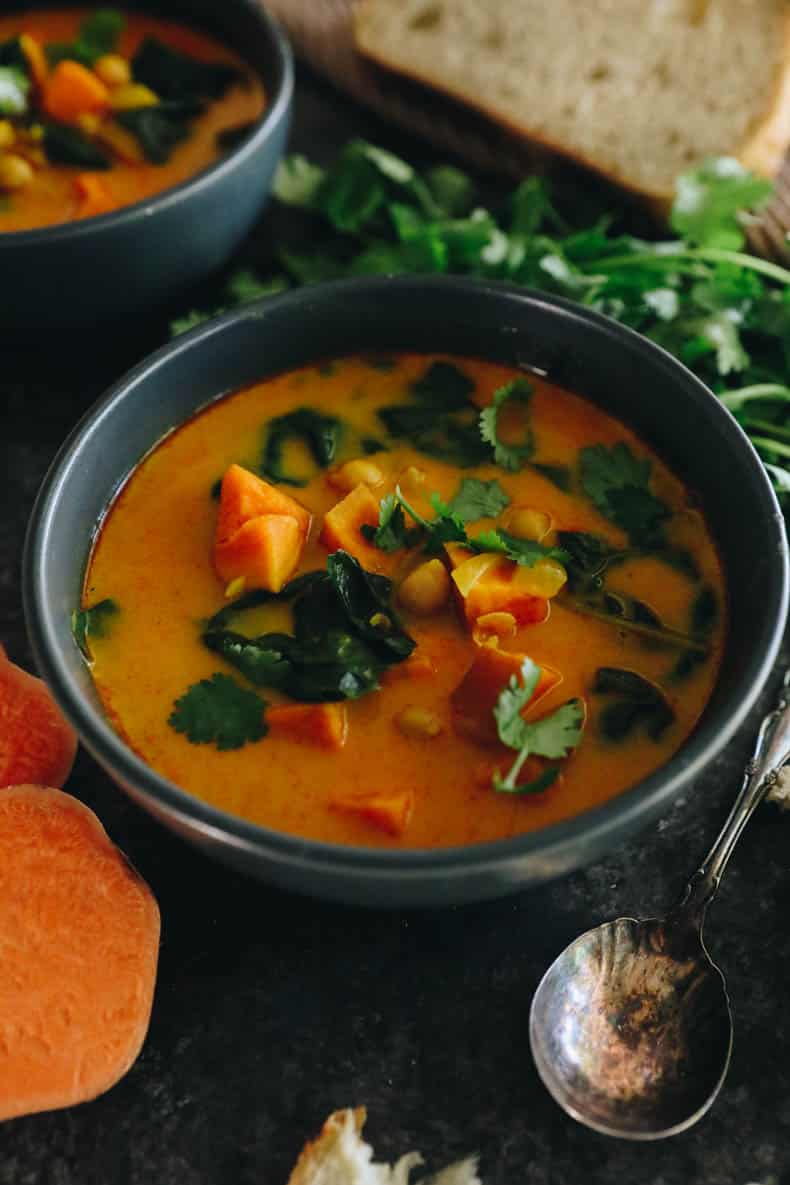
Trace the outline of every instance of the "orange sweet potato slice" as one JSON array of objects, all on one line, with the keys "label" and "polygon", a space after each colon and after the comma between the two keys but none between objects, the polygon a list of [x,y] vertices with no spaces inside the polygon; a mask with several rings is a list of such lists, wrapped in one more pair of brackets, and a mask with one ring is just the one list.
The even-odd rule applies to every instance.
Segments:
[{"label": "orange sweet potato slice", "polygon": [[309,532],[311,521],[311,513],[295,499],[238,464],[231,464],[225,472],[222,481],[215,538],[217,542],[226,542],[249,520],[262,515],[288,515],[296,519],[305,537]]},{"label": "orange sweet potato slice", "polygon": [[[498,696],[514,674],[523,685],[520,675],[525,655],[503,651],[493,647],[481,646],[463,678],[450,696],[455,730],[463,735],[484,744],[499,743],[493,712]],[[524,713],[528,713],[541,698],[561,682],[562,676],[554,668],[542,667],[539,682]]]},{"label": "orange sweet potato slice", "polygon": [[70,775],[77,748],[77,736],[58,708],[48,688],[42,681],[12,663],[0,644],[0,788],[20,783],[32,782],[61,787]]},{"label": "orange sweet potato slice", "polygon": [[348,732],[348,721],[346,705],[337,703],[324,704],[296,704],[272,707],[267,710],[266,720],[272,735],[281,735],[331,750],[341,750],[346,743]]},{"label": "orange sweet potato slice", "polygon": [[262,514],[245,522],[227,541],[215,543],[214,561],[217,572],[225,584],[243,578],[245,588],[265,588],[278,593],[295,571],[301,557],[305,539],[303,530],[295,517],[284,514]]},{"label": "orange sweet potato slice", "polygon": [[458,606],[469,625],[473,626],[478,617],[497,612],[509,612],[519,625],[535,624],[545,621],[549,611],[548,599],[523,590],[519,567],[505,557],[487,553],[476,555],[464,546],[450,544],[445,549],[450,566]]},{"label": "orange sweet potato slice", "polygon": [[414,793],[410,790],[390,792],[374,792],[366,794],[333,798],[330,803],[331,809],[354,815],[380,830],[397,837],[403,834],[407,827],[414,810]]},{"label": "orange sweet potato slice", "polygon": [[359,484],[326,514],[319,538],[329,552],[343,550],[355,557],[366,570],[391,575],[397,562],[396,557],[381,550],[365,539],[360,529],[363,525],[377,527],[379,523],[379,501],[365,484]]},{"label": "orange sweet potato slice", "polygon": [[68,1106],[90,1100],[110,1088],[128,1071],[138,1055],[148,1027],[156,975],[160,929],[159,910],[150,890],[108,837],[96,816],[76,799],[56,789],[21,784],[0,792],[0,933],[3,937],[3,970],[0,985],[0,1120]]},{"label": "orange sweet potato slice", "polygon": [[58,63],[46,79],[43,89],[43,103],[46,113],[56,120],[67,123],[75,122],[80,115],[104,112],[110,107],[109,91],[102,81],[90,70],[73,60],[65,59]]}]

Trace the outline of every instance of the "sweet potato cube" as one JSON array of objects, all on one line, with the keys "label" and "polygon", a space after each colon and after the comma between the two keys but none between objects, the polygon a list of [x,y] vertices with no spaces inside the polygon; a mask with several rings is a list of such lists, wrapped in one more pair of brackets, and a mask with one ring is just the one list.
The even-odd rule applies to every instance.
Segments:
[{"label": "sweet potato cube", "polygon": [[52,118],[61,122],[74,123],[80,115],[105,112],[110,106],[109,91],[103,82],[91,71],[76,61],[65,59],[58,63],[45,82],[43,90],[43,104],[47,114]]},{"label": "sweet potato cube", "polygon": [[390,792],[375,792],[362,795],[334,798],[330,803],[331,809],[355,815],[366,822],[392,836],[400,836],[406,830],[414,809],[414,793],[410,790]]},{"label": "sweet potato cube", "polygon": [[311,520],[311,513],[295,499],[243,467],[232,463],[223,475],[215,538],[217,542],[223,542],[231,538],[241,526],[253,518],[263,515],[288,515],[296,519],[305,537],[309,531]]},{"label": "sweet potato cube", "polygon": [[343,550],[355,557],[365,570],[387,574],[391,573],[396,562],[393,556],[379,549],[365,539],[361,531],[363,524],[376,528],[379,523],[379,502],[366,485],[360,484],[326,513],[319,538],[329,552]]},{"label": "sweet potato cube", "polygon": [[227,541],[215,544],[214,561],[219,576],[225,584],[243,577],[245,588],[264,588],[278,593],[295,571],[301,558],[305,536],[296,518],[283,514],[263,514],[251,519],[238,529]]},{"label": "sweet potato cube", "polygon": [[[525,658],[524,654],[507,652],[493,647],[481,646],[471,665],[451,696],[454,727],[459,733],[481,743],[497,743],[498,737],[493,711],[500,693],[514,674],[522,685],[521,668]],[[545,694],[562,681],[560,673],[549,667],[542,667],[539,682],[523,714],[526,715]]]},{"label": "sweet potato cube", "polygon": [[271,735],[285,736],[331,750],[341,750],[347,741],[348,727],[347,710],[345,704],[333,703],[323,704],[298,704],[273,707],[266,712],[266,720],[269,726]]},{"label": "sweet potato cube", "polygon": [[101,178],[93,173],[81,173],[74,179],[74,187],[79,200],[79,204],[76,212],[78,217],[90,217],[100,215],[115,209],[117,204]]},{"label": "sweet potato cube", "polygon": [[509,612],[520,626],[544,621],[548,614],[548,599],[535,595],[524,587],[523,570],[506,557],[492,553],[476,554],[459,544],[448,544],[445,549],[451,568],[451,576],[460,608],[469,625],[473,626],[478,617],[491,613]]}]

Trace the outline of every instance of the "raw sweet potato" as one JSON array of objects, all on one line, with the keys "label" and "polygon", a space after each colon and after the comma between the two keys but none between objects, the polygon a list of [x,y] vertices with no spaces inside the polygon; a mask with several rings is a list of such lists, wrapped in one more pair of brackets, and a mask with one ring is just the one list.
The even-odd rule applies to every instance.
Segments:
[{"label": "raw sweet potato", "polygon": [[[500,650],[494,647],[481,646],[471,665],[451,696],[454,727],[459,733],[485,744],[498,742],[496,723],[493,716],[493,709],[501,692],[514,674],[523,683],[520,674],[525,655]],[[550,667],[542,667],[538,684],[524,713],[529,712],[543,696],[562,680],[560,673]]]},{"label": "raw sweet potato", "polygon": [[0,793],[0,931],[3,954],[0,981],[0,1120],[85,1102],[109,1089],[128,1071],[138,1055],[148,1027],[157,967],[160,927],[159,909],[149,889],[108,837],[96,816],[84,804],[56,789],[21,784]]},{"label": "raw sweet potato", "polygon": [[58,708],[45,683],[12,663],[7,657],[4,648],[0,644],[0,788],[20,783],[33,782],[60,787],[65,783],[71,771],[77,748],[77,736]]}]

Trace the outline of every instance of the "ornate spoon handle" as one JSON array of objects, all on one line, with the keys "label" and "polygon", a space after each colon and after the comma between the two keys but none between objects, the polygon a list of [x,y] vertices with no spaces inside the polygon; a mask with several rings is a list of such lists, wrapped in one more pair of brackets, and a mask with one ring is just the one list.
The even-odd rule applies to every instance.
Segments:
[{"label": "ornate spoon handle", "polygon": [[741,789],[723,826],[710,851],[690,880],[683,897],[673,913],[701,921],[707,906],[715,894],[726,866],[740,836],[755,810],[776,783],[780,770],[790,757],[790,669],[785,674],[778,704],[762,721],[752,757],[746,767]]}]

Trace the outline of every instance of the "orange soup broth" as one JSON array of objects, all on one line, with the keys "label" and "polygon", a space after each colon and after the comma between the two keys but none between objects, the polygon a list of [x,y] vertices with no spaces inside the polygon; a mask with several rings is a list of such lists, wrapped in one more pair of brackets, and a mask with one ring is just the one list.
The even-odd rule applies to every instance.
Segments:
[{"label": "orange soup broth", "polygon": [[[274,829],[341,844],[418,848],[453,846],[514,836],[573,816],[615,797],[666,761],[693,729],[713,688],[722,649],[722,613],[713,634],[711,657],[681,684],[665,682],[677,652],[652,648],[607,624],[553,604],[547,622],[523,628],[501,645],[561,671],[562,681],[536,708],[539,717],[574,696],[584,696],[589,712],[583,740],[550,790],[532,797],[495,793],[490,785],[493,768],[507,769],[516,754],[502,747],[485,748],[453,731],[449,698],[472,661],[476,646],[453,606],[428,620],[401,613],[405,627],[417,641],[416,654],[431,658],[436,673],[426,678],[385,677],[383,690],[348,704],[349,740],[337,753],[273,736],[230,753],[191,743],[166,724],[174,703],[192,683],[222,670],[244,680],[200,643],[200,624],[223,604],[223,590],[211,563],[216,507],[208,491],[232,461],[254,469],[259,461],[265,421],[303,404],[342,416],[359,435],[382,435],[375,409],[404,399],[408,386],[432,359],[404,354],[387,374],[361,359],[346,359],[329,368],[312,367],[274,377],[214,403],[165,440],[138,467],[115,502],[98,535],[85,582],[84,605],[112,597],[121,607],[108,638],[93,641],[93,676],[106,711],[133,749],[161,774],[212,805]],[[653,488],[678,514],[672,521],[679,542],[691,547],[703,578],[724,601],[719,560],[698,512],[690,506],[683,486],[631,431],[585,400],[532,377],[534,392],[530,410],[541,462],[572,466],[584,444],[625,442],[653,464]],[[621,545],[626,538],[583,497],[565,493],[529,467],[514,475],[492,464],[462,471],[399,445],[373,458],[387,474],[381,497],[412,464],[426,472],[424,488],[450,500],[463,475],[498,480],[514,503],[547,510],[560,529],[591,531]],[[627,667],[661,683],[677,718],[658,743],[641,734],[616,744],[602,740],[595,725],[604,700],[589,693],[596,669],[602,666]],[[692,587],[687,577],[658,560],[646,559],[622,565],[610,585],[650,603],[668,626],[687,631]],[[413,788],[416,807],[406,832],[396,839],[330,806],[334,796]],[[315,517],[299,571],[325,568],[327,552],[317,538],[323,515],[341,497],[320,471],[305,488],[293,491]],[[401,735],[393,720],[406,705],[420,705],[441,716],[443,732],[433,739],[413,740]],[[475,381],[481,405],[517,372],[479,360],[453,359]],[[242,628],[248,633],[289,629],[288,610],[277,607],[247,614]],[[359,438],[347,440],[339,460],[360,455]],[[291,468],[307,461],[294,444],[286,457]],[[414,495],[414,507],[432,516],[427,498]],[[395,581],[418,561],[413,555],[404,560]],[[282,699],[277,693],[259,689],[271,704]],[[481,519],[472,533],[494,524]]]},{"label": "orange soup broth", "polygon": [[[236,66],[245,73],[244,81],[230,87],[226,94],[210,102],[205,112],[190,124],[190,136],[175,147],[167,163],[158,165],[145,161],[129,164],[114,160],[111,168],[91,174],[97,176],[117,208],[140,202],[187,180],[218,159],[217,134],[256,120],[264,110],[265,98],[262,83],[237,54],[202,32],[138,12],[125,13],[126,26],[118,42],[118,52],[130,59],[146,36],[152,36],[197,59]],[[0,232],[27,230],[75,220],[79,215],[80,200],[73,181],[84,169],[51,164],[36,170],[33,181],[22,191],[15,192],[6,205],[0,205]],[[26,31],[42,44],[73,41],[82,19],[92,10],[90,9],[37,10],[0,17],[0,42]]]}]

